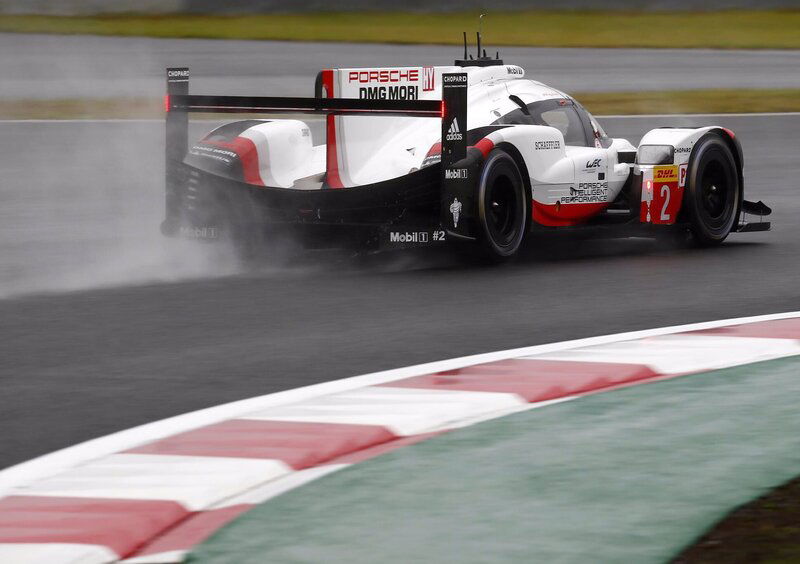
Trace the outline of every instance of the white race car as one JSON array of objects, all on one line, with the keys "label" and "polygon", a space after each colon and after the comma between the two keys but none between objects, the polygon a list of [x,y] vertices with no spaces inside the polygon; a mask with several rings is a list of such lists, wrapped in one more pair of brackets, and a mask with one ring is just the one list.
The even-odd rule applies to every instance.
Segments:
[{"label": "white race car", "polygon": [[[646,134],[636,148],[627,141],[608,137],[596,119],[569,95],[526,77],[523,68],[484,56],[445,66],[396,68],[345,68],[320,71],[314,98],[292,98],[188,95],[189,71],[185,68],[167,68],[167,202],[164,234],[200,238],[230,237],[252,247],[288,232],[309,247],[354,247],[365,249],[452,244],[465,245],[488,257],[502,261],[516,255],[532,231],[617,226],[620,235],[678,231],[702,245],[720,244],[730,232],[768,230],[768,206],[743,200],[743,154],[735,133],[720,126],[654,129]],[[322,114],[325,122],[290,119],[250,119],[228,123],[210,132],[187,150],[187,112],[221,112]]]}]

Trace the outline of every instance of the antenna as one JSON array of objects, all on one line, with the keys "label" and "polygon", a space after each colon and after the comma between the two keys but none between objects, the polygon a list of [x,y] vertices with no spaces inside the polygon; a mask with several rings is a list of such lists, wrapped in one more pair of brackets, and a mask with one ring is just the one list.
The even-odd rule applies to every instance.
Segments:
[{"label": "antenna", "polygon": [[499,57],[499,51],[497,51],[494,60],[487,55],[486,49],[482,49],[482,25],[485,14],[479,14],[478,30],[476,31],[477,49],[477,53],[474,59],[472,54],[468,54],[467,41],[467,36],[466,31],[463,32],[464,50],[464,58],[461,60],[456,60],[454,65],[463,67],[470,66],[477,66],[482,67],[499,65],[503,65],[503,61]]},{"label": "antenna", "polygon": [[[483,18],[485,14],[480,14],[479,19],[479,26],[477,34],[478,38],[477,47],[477,53],[479,59],[482,55],[481,46],[482,24]],[[485,50],[483,55],[485,58]]]}]

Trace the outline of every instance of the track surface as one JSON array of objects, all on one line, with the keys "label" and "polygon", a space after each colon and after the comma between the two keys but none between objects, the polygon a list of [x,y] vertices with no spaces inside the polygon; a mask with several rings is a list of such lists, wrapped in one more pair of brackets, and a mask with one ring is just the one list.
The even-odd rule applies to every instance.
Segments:
[{"label": "track surface", "polygon": [[[158,39],[75,36],[0,34],[0,98],[45,98],[122,96],[137,97],[160,97],[164,91],[164,67],[188,65],[192,70],[193,92],[231,94],[231,87],[241,94],[310,95],[313,91],[313,78],[321,68],[340,67],[449,64],[463,53],[457,46],[417,46],[360,44]],[[523,66],[530,77],[567,91],[663,90],[710,88],[800,88],[800,51],[728,50],[531,48],[502,48],[501,53],[505,61]]]},{"label": "track surface", "polygon": [[[745,146],[748,199],[763,199],[775,208],[773,233],[734,236],[721,248],[713,250],[668,250],[650,241],[565,242],[547,250],[539,249],[506,268],[461,267],[445,257],[400,255],[363,267],[325,257],[310,258],[286,268],[271,267],[242,274],[207,247],[173,245],[154,234],[161,212],[162,150],[161,123],[3,123],[0,247],[0,287],[8,297],[0,301],[0,467],[134,425],[227,401],[361,373],[499,349],[658,326],[797,309],[800,247],[797,146],[800,116],[712,118],[737,132]],[[646,130],[662,125],[713,121],[709,118],[637,118],[603,120],[608,133],[635,142]],[[21,292],[187,277],[200,279],[63,293],[20,296]]]}]

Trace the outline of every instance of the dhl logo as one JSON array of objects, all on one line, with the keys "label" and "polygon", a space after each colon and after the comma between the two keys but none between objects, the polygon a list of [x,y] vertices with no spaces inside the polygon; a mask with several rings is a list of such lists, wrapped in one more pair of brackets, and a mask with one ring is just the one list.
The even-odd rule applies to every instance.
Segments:
[{"label": "dhl logo", "polygon": [[653,172],[653,179],[659,181],[668,181],[666,182],[678,181],[678,167],[674,166],[668,166],[664,167],[654,167]]}]

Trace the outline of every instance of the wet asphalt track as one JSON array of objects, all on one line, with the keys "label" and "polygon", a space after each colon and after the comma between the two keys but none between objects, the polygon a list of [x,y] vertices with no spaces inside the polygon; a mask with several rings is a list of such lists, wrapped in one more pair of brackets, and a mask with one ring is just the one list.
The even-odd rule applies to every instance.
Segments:
[{"label": "wet asphalt track", "polygon": [[[713,118],[739,134],[746,154],[747,198],[762,199],[775,208],[773,233],[734,235],[722,248],[709,250],[670,250],[646,240],[570,242],[533,250],[515,264],[500,268],[462,267],[445,257],[403,255],[381,259],[364,266],[327,257],[310,257],[288,266],[241,272],[210,249],[172,245],[154,234],[161,212],[161,123],[1,123],[5,150],[0,156],[2,219],[0,226],[0,284],[8,296],[0,301],[0,467],[127,427],[232,400],[353,375],[456,356],[635,329],[799,309],[800,252],[798,135],[800,116]],[[658,125],[709,122],[712,118],[604,119],[609,134],[637,141],[643,132]],[[113,287],[126,279],[139,285]]]}]

